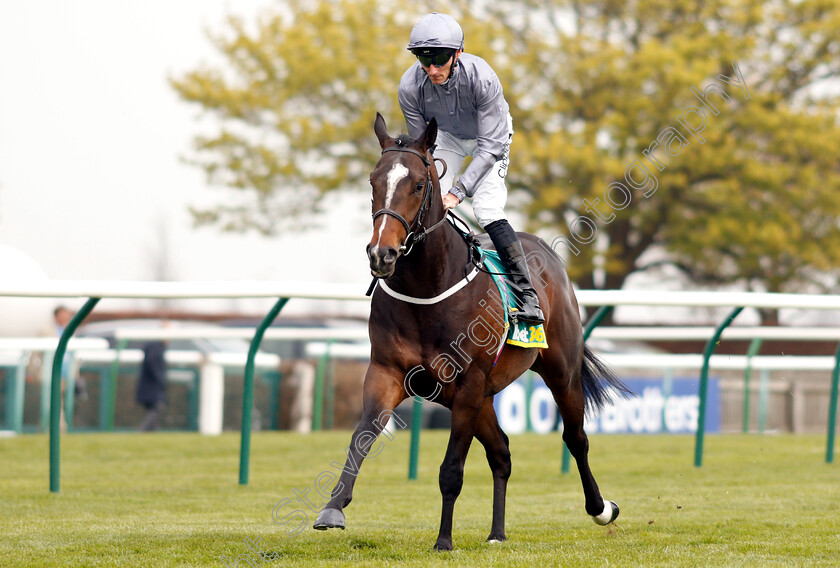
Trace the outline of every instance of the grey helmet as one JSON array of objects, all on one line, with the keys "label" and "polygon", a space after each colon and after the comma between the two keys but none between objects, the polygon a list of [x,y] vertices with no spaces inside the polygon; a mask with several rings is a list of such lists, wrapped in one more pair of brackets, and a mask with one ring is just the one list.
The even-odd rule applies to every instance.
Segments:
[{"label": "grey helmet", "polygon": [[413,28],[410,35],[410,41],[407,49],[412,50],[420,48],[446,48],[463,50],[464,44],[464,35],[460,26],[454,18],[447,14],[435,12],[422,17]]}]

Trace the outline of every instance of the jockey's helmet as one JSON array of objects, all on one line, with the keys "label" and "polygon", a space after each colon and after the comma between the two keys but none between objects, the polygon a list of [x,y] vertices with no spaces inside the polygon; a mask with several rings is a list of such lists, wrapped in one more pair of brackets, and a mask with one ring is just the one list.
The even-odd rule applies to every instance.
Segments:
[{"label": "jockey's helmet", "polygon": [[460,26],[454,18],[447,14],[434,12],[423,16],[412,29],[410,36],[410,41],[407,49],[413,52],[422,48],[445,48],[455,50],[463,50],[464,44],[464,35]]}]

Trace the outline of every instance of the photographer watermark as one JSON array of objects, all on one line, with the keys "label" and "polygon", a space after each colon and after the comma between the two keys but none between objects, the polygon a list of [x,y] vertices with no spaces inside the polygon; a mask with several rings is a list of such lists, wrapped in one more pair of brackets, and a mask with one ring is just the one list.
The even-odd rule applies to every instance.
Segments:
[{"label": "photographer watermark", "polygon": [[[285,536],[294,537],[301,533],[307,526],[311,526],[309,513],[317,515],[330,499],[333,491],[340,491],[343,487],[340,481],[334,486],[342,471],[357,477],[361,463],[354,460],[350,446],[344,449],[348,462],[344,464],[334,461],[330,463],[331,469],[325,469],[315,476],[311,486],[292,489],[292,496],[281,499],[273,507],[271,513],[272,522],[280,526],[291,525]],[[377,457],[384,448],[384,440],[379,440],[379,446],[373,447],[381,434],[384,439],[391,440],[395,438],[392,432],[396,426],[406,428],[408,424],[392,411],[386,410],[381,413],[373,423],[373,431],[362,431],[356,438],[355,446],[363,459]],[[219,560],[224,566],[258,566],[260,561],[273,562],[280,557],[276,551],[265,552],[260,546],[262,539],[258,537],[254,539],[244,539],[248,553],[244,553],[232,558],[220,555]],[[371,441],[371,448],[365,453],[364,448],[367,441]]]},{"label": "photographer watermark", "polygon": [[[616,181],[608,185],[603,192],[603,207],[599,207],[600,198],[582,200],[584,210],[603,224],[609,224],[617,217],[613,211],[620,211],[628,207],[633,199],[631,189],[642,192],[645,198],[649,198],[658,190],[659,183],[655,173],[665,171],[664,156],[677,157],[694,141],[704,144],[705,140],[702,134],[707,125],[707,115],[701,106],[688,105],[675,118],[681,128],[671,126],[665,127],[639,156],[625,168],[623,182]],[[705,87],[702,92],[692,85],[691,92],[701,105],[715,117],[722,111],[715,105],[732,102],[733,98],[725,91],[724,83],[739,88],[746,102],[751,96],[737,62],[732,60],[733,76],[718,75],[719,83],[713,82]],[[580,215],[569,224],[569,234],[576,243],[583,245],[592,243],[597,235],[597,225],[593,219],[585,215]],[[578,247],[567,237],[557,236],[551,246],[555,251],[561,243],[577,257],[580,253]],[[710,99],[715,94],[720,100]]]}]

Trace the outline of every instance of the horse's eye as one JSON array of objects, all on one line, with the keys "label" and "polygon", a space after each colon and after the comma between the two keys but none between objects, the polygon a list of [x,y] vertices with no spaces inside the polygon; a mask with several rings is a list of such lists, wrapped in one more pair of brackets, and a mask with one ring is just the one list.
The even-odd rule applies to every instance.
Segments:
[{"label": "horse's eye", "polygon": [[415,190],[414,188],[415,193],[419,193],[423,191],[424,187],[424,182],[418,182],[415,187]]}]

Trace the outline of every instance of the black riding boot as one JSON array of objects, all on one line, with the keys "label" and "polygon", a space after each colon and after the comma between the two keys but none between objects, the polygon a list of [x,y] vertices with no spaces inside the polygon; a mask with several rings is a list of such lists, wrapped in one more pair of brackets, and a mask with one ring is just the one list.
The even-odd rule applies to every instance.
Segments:
[{"label": "black riding boot", "polygon": [[543,313],[539,306],[538,296],[531,282],[531,278],[527,260],[521,242],[506,219],[502,219],[488,224],[485,228],[499,253],[502,262],[505,266],[505,271],[509,273],[518,309],[510,314],[511,318],[520,321],[539,325],[545,321]]}]

